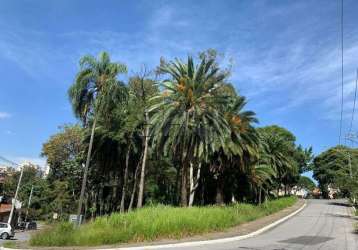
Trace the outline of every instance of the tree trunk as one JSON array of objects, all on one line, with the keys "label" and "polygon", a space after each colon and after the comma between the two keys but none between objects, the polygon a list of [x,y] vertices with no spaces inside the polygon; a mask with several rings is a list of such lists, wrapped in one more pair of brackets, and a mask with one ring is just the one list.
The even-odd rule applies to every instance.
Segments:
[{"label": "tree trunk", "polygon": [[188,206],[187,188],[187,167],[185,163],[184,163],[182,167],[181,180],[181,198],[180,196],[181,202],[180,206],[184,207]]},{"label": "tree trunk", "polygon": [[103,190],[103,186],[101,185],[100,185],[99,196],[99,215],[102,216],[103,214],[103,195],[104,197],[103,192],[104,194]]},{"label": "tree trunk", "polygon": [[267,189],[265,193],[266,193],[266,194],[264,198],[265,199],[264,202],[266,203],[268,199],[269,193],[269,192]]},{"label": "tree trunk", "polygon": [[234,194],[232,194],[231,202],[234,203],[236,203],[237,202]]},{"label": "tree trunk", "polygon": [[179,190],[180,182],[180,177],[181,171],[179,167],[177,168],[176,169],[176,177],[175,188],[174,192],[175,200],[175,204],[179,204],[180,200]]},{"label": "tree trunk", "polygon": [[129,164],[129,159],[131,147],[131,142],[128,147],[127,153],[126,155],[126,159],[123,183],[121,199],[120,208],[120,212],[124,212],[125,208],[125,199],[127,187],[128,172]]},{"label": "tree trunk", "polygon": [[91,134],[90,139],[89,147],[88,149],[86,162],[84,172],[81,189],[79,203],[77,214],[77,222],[79,226],[80,224],[80,218],[82,211],[83,202],[85,191],[87,180],[88,170],[90,162],[93,143],[95,131],[97,117],[95,116],[92,126]]},{"label": "tree trunk", "polygon": [[195,189],[194,170],[193,165],[194,164],[190,163],[189,176],[190,185],[189,202],[188,206],[191,207],[194,201]]},{"label": "tree trunk", "polygon": [[139,187],[138,197],[137,204],[137,208],[141,208],[143,204],[143,197],[144,189],[145,175],[146,161],[148,148],[149,130],[149,122],[148,113],[149,112],[145,111],[145,123],[144,142],[144,150],[142,163],[140,180]]},{"label": "tree trunk", "polygon": [[140,159],[136,167],[134,175],[134,181],[132,189],[131,197],[128,209],[128,211],[131,211],[133,207],[135,195],[137,189],[138,175],[139,170],[139,166],[142,160],[142,159],[143,154],[140,158]]},{"label": "tree trunk", "polygon": [[189,206],[190,208],[193,204],[195,196],[196,189],[197,189],[200,177],[201,165],[201,163],[198,164],[197,174],[196,175],[196,179],[194,176],[194,170],[193,165],[194,164],[190,163],[190,189],[189,202]]},{"label": "tree trunk", "polygon": [[96,193],[92,190],[91,194],[92,198],[92,202],[91,215],[91,220],[93,221],[95,217],[96,209],[95,210],[96,206],[96,198],[97,200],[96,195]]},{"label": "tree trunk", "polygon": [[221,205],[225,204],[224,203],[224,180],[223,178],[219,176],[217,180],[216,200],[216,204]]},{"label": "tree trunk", "polygon": [[120,180],[118,175],[114,170],[113,174],[114,178],[113,179],[112,193],[109,205],[109,210],[110,212],[117,211],[118,197],[119,188],[120,184]]},{"label": "tree trunk", "polygon": [[261,203],[261,202],[262,196],[261,198],[262,190],[260,185],[259,189],[258,200],[259,206]]}]

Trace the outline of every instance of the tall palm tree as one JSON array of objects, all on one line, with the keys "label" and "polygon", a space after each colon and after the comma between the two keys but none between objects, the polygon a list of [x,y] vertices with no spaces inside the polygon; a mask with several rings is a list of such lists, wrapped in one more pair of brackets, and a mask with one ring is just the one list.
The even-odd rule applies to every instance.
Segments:
[{"label": "tall palm tree", "polygon": [[258,122],[255,116],[255,113],[251,111],[245,111],[246,99],[242,96],[237,96],[236,93],[231,93],[228,103],[222,107],[223,109],[225,119],[231,131],[225,139],[225,143],[219,145],[214,156],[215,161],[212,163],[211,169],[217,181],[217,186],[216,203],[221,204],[224,202],[223,197],[225,179],[224,178],[224,172],[235,167],[240,168],[240,170],[245,172],[247,168],[251,167],[253,161],[258,157],[259,138],[253,124]]},{"label": "tall palm tree", "polygon": [[[214,59],[203,57],[198,65],[194,67],[194,62],[192,57],[188,57],[187,63],[184,63],[178,59],[160,67],[160,72],[169,75],[170,78],[163,81],[162,84],[163,92],[159,95],[153,98],[159,102],[151,106],[150,112],[154,113],[151,120],[153,127],[152,133],[153,137],[153,143],[157,145],[160,150],[165,152],[172,151],[181,162],[180,170],[181,174],[181,206],[188,206],[188,170],[190,166],[194,166],[198,167],[201,160],[206,158],[209,152],[213,150],[213,138],[224,138],[228,131],[228,125],[224,118],[223,114],[219,112],[218,105],[225,103],[227,99],[223,96],[218,95],[216,90],[223,87],[223,82],[227,76],[224,72],[220,71]],[[224,139],[220,141],[224,144]]]},{"label": "tall palm tree", "polygon": [[122,98],[124,94],[123,89],[118,79],[117,78],[120,73],[126,73],[127,71],[126,66],[123,64],[111,62],[110,57],[105,51],[99,54],[98,59],[90,55],[86,55],[80,59],[80,70],[76,77],[74,84],[69,88],[69,97],[76,117],[82,120],[84,126],[89,127],[89,119],[92,119],[92,126],[90,140],[83,177],[81,190],[78,209],[78,223],[80,223],[80,215],[82,211],[82,207],[87,178],[88,170],[90,162],[94,136],[98,115],[110,105],[118,99]]}]

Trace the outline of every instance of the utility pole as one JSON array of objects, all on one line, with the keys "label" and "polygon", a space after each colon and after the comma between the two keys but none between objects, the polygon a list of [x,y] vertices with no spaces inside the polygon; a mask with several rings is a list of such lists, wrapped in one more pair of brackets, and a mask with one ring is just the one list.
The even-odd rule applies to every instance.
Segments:
[{"label": "utility pole", "polygon": [[17,200],[18,192],[20,187],[23,174],[24,168],[24,166],[20,166],[22,167],[19,179],[17,186],[16,193],[15,191],[15,196],[13,200],[11,210],[8,221],[8,224],[11,224],[12,219],[15,207],[15,203]]},{"label": "utility pole", "polygon": [[349,170],[350,178],[352,179],[353,178],[352,175],[352,171],[351,156],[349,152],[347,154],[348,158],[348,162]]},{"label": "utility pole", "polygon": [[32,184],[30,194],[28,202],[27,209],[25,217],[25,223],[27,220],[28,214],[31,202],[33,192],[33,188],[34,188]]},{"label": "utility pole", "polygon": [[[346,139],[352,142],[352,146],[353,148],[353,144],[357,142],[358,134],[358,133],[351,132],[347,134],[346,135]],[[349,173],[351,182],[353,182],[353,176],[352,169],[351,156],[349,152],[349,150],[347,153],[348,157]],[[354,194],[353,195],[353,200],[354,204],[356,202],[356,198]]]},{"label": "utility pole", "polygon": [[[353,132],[349,132],[351,133],[346,134],[346,140],[348,140],[352,142],[352,147],[354,142],[355,144],[357,137],[358,139],[358,134]],[[352,168],[351,160],[351,156],[349,152],[347,152],[348,159],[349,171],[350,176],[351,180],[353,179]]]}]

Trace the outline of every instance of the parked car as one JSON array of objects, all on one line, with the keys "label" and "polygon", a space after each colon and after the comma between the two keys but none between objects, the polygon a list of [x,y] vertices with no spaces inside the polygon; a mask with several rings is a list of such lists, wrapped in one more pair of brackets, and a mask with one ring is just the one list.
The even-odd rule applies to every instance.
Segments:
[{"label": "parked car", "polygon": [[20,230],[35,230],[37,229],[37,225],[36,221],[30,221],[26,222],[22,221],[22,222],[17,223],[15,227],[15,229]]},{"label": "parked car", "polygon": [[20,222],[15,225],[15,229],[20,230],[25,230],[26,226],[26,223],[22,221],[23,222]]},{"label": "parked car", "polygon": [[26,229],[29,230],[36,230],[37,229],[37,225],[36,221],[29,221],[31,222],[27,222],[26,225]]},{"label": "parked car", "polygon": [[15,236],[15,234],[14,230],[11,226],[10,224],[6,223],[0,223],[0,238],[4,240],[9,239]]}]

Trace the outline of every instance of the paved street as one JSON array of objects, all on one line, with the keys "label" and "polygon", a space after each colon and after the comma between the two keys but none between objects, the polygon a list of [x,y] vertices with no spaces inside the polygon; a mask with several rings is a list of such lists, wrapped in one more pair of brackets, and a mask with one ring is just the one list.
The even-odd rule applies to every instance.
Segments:
[{"label": "paved street", "polygon": [[179,247],[174,249],[203,249],[228,250],[232,249],[259,250],[316,250],[320,249],[325,250],[358,250],[358,234],[352,234],[353,229],[352,224],[358,221],[350,217],[349,207],[345,206],[344,201],[340,200],[328,201],[330,200],[308,200],[307,207],[301,212],[292,218],[269,231],[255,237],[240,241],[220,244],[206,245],[198,247]]},{"label": "paved street", "polygon": [[25,231],[21,232],[22,231],[16,231],[15,236],[13,239],[7,240],[1,240],[0,238],[0,246],[1,246],[5,243],[3,242],[16,241],[25,241],[29,240],[30,236],[30,232],[29,231]]}]

